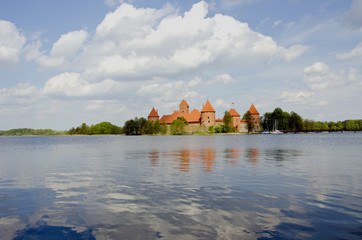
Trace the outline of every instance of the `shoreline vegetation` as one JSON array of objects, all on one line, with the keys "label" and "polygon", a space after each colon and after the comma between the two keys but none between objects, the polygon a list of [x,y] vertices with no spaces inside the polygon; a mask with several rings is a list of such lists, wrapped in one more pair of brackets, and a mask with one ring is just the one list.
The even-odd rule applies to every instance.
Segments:
[{"label": "shoreline vegetation", "polygon": [[[206,132],[185,132],[185,127],[189,123],[183,118],[179,118],[175,120],[169,125],[165,123],[160,123],[158,120],[154,123],[142,117],[128,120],[124,123],[123,127],[117,126],[109,122],[103,122],[89,126],[85,122],[77,127],[73,127],[67,131],[59,131],[48,129],[37,129],[23,128],[7,130],[0,130],[0,136],[40,136],[63,135],[118,135],[122,134],[127,135],[205,135],[226,134],[230,135],[239,134],[260,134],[266,131],[280,130],[283,133],[308,133],[353,132],[358,132],[362,131],[362,120],[347,120],[335,122],[329,121],[316,121],[308,119],[303,119],[296,113],[292,111],[291,113],[285,112],[280,108],[276,108],[273,112],[266,112],[260,119],[260,125],[261,131],[255,132],[252,127],[248,126],[248,133],[236,132],[231,125],[230,117],[226,111],[223,119],[225,124],[219,124],[215,126],[210,126]],[[248,113],[244,113],[243,119],[248,120]]]}]

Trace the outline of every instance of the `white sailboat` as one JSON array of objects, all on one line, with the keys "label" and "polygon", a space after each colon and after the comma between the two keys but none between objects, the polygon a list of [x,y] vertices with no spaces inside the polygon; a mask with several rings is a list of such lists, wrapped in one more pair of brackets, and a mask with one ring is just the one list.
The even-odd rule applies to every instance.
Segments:
[{"label": "white sailboat", "polygon": [[279,130],[277,130],[278,126],[278,122],[279,121],[275,120],[273,122],[273,127],[272,131],[264,131],[263,134],[281,134],[284,133]]},{"label": "white sailboat", "polygon": [[273,132],[272,130],[271,134],[280,134],[283,133],[279,130],[277,130],[278,126],[278,120],[276,120],[274,121]]}]

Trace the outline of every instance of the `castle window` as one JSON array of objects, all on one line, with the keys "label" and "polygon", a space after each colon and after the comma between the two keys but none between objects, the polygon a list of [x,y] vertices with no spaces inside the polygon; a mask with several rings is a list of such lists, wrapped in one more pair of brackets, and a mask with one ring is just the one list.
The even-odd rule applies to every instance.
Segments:
[{"label": "castle window", "polygon": [[210,121],[207,122],[210,123]]},{"label": "castle window", "polygon": [[208,118],[209,120],[209,115]]}]

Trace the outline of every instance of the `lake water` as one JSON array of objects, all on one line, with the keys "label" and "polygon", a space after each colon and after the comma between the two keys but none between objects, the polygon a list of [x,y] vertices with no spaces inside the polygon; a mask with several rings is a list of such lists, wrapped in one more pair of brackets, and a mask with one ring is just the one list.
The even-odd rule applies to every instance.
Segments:
[{"label": "lake water", "polygon": [[183,136],[85,136],[0,137],[0,239],[239,239],[362,239],[362,133],[332,133],[324,134]]}]

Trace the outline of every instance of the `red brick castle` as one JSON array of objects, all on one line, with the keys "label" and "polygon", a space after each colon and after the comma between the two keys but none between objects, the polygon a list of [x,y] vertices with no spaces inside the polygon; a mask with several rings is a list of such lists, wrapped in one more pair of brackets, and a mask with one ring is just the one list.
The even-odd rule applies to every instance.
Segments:
[{"label": "red brick castle", "polygon": [[[194,109],[190,112],[188,103],[184,100],[182,100],[179,106],[179,111],[175,111],[170,115],[163,115],[160,119],[157,111],[153,108],[148,116],[148,120],[154,122],[158,119],[161,124],[164,122],[169,125],[175,120],[179,117],[183,117],[187,120],[188,124],[185,130],[189,132],[196,131],[207,131],[210,126],[215,126],[219,124],[223,124],[223,119],[216,119],[215,114],[216,112],[209,101],[207,100],[201,111]],[[237,132],[247,132],[247,125],[246,120],[241,119],[241,115],[233,108],[228,111],[232,117],[232,123],[235,128]],[[260,131],[260,120],[259,113],[256,109],[254,105],[252,104],[249,110],[252,116],[255,131]]]}]

